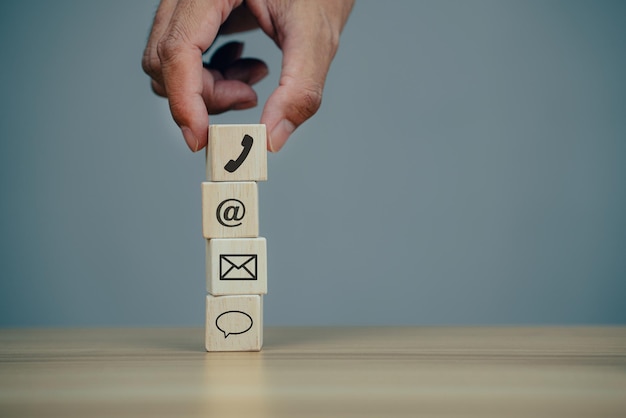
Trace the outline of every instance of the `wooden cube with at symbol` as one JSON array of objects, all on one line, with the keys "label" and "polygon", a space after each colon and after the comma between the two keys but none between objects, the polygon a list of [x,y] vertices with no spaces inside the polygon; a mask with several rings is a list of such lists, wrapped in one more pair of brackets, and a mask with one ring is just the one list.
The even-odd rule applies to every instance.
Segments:
[{"label": "wooden cube with at symbol", "polygon": [[234,238],[257,237],[259,233],[258,208],[258,188],[256,182],[202,182],[202,213],[203,235],[206,239],[217,238]]}]

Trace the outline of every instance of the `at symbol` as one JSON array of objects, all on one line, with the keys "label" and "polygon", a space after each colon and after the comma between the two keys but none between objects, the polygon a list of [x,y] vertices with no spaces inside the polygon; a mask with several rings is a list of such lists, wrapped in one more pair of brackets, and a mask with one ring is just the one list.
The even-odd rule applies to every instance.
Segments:
[{"label": "at symbol", "polygon": [[242,224],[241,220],[245,217],[245,208],[244,203],[237,199],[226,199],[219,204],[217,208],[216,214],[218,222],[222,225],[226,227],[236,227]]}]

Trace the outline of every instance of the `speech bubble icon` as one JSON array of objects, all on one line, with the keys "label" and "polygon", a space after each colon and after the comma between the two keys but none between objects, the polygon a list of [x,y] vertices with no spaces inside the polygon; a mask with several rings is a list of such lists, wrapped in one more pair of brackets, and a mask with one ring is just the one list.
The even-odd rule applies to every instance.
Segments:
[{"label": "speech bubble icon", "polygon": [[248,331],[252,328],[253,322],[252,317],[245,312],[232,310],[234,311],[225,311],[216,318],[216,327],[223,333],[225,338],[226,338],[230,335],[242,334]]}]

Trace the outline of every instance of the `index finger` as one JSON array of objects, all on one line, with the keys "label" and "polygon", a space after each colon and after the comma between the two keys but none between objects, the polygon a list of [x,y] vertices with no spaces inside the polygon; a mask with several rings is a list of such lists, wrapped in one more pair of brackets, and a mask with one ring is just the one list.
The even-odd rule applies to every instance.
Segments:
[{"label": "index finger", "polygon": [[220,26],[234,6],[229,2],[181,0],[176,6],[168,26],[158,44],[157,51],[160,60],[163,81],[173,119],[179,126],[188,145],[194,152],[206,146],[208,130],[208,113],[203,100],[203,94],[210,97],[213,92],[204,90],[213,88],[213,82],[203,83],[203,77],[212,77],[210,73],[203,70],[202,54],[211,45],[217,34]]}]

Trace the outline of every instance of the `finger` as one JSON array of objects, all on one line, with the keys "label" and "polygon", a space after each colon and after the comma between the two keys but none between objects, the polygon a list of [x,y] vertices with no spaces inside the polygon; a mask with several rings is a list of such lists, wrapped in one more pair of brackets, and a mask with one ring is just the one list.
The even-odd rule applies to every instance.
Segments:
[{"label": "finger", "polygon": [[330,64],[336,50],[336,41],[328,34],[320,33],[312,27],[308,30],[296,31],[286,34],[282,47],[283,51],[283,60],[279,86],[269,98],[264,108],[260,122],[266,124],[269,133],[268,144],[268,149],[274,152],[280,150],[295,129],[317,112],[321,104],[323,87]]},{"label": "finger", "polygon": [[217,114],[222,113],[228,110],[239,110],[248,109],[256,106],[258,101],[256,93],[249,85],[241,81],[235,80],[217,80],[212,88],[213,92],[212,97],[205,99],[205,105],[209,114]]},{"label": "finger", "polygon": [[267,65],[262,60],[251,58],[240,59],[244,45],[240,42],[231,42],[222,46],[213,54],[209,63],[205,65],[205,68],[218,70],[221,75],[226,79],[237,80],[242,81],[250,85],[253,85],[265,77],[269,72]]},{"label": "finger", "polygon": [[160,84],[154,80],[152,80],[151,83],[151,85],[153,92],[159,96],[163,97],[167,97],[164,87]]},{"label": "finger", "polygon": [[222,74],[218,71],[213,69],[208,69],[209,74],[203,80],[204,83],[212,83],[212,86],[203,88],[206,91],[211,91],[211,95],[207,96],[203,95],[205,106],[209,114],[217,114],[222,113],[228,110],[238,110],[250,108],[256,106],[257,102],[257,97],[256,93],[247,83],[237,80],[226,80]]},{"label": "finger", "polygon": [[218,49],[212,56],[210,62],[206,66],[210,68],[215,68],[221,72],[235,61],[240,58],[243,51],[243,43],[239,42],[229,42]]},{"label": "finger", "polygon": [[[203,82],[208,83],[213,83],[213,86],[207,86],[203,88],[204,92],[212,92],[210,96],[203,93],[203,98],[209,114],[218,114],[228,110],[238,110],[251,108],[257,105],[257,95],[250,86],[264,77],[268,72],[266,64],[258,59],[236,59],[244,48],[242,43],[231,43],[220,48],[213,56],[209,64],[204,65],[209,74],[205,76]],[[214,65],[220,68],[224,68],[223,71],[211,67]]]},{"label": "finger", "polygon": [[142,57],[142,67],[145,73],[151,77],[155,82],[161,82],[161,73],[160,62],[157,51],[157,45],[167,28],[176,5],[177,0],[162,0],[156,12],[150,35]]},{"label": "finger", "polygon": [[222,72],[225,79],[241,81],[249,85],[254,85],[268,75],[269,71],[267,64],[260,60],[252,58],[244,58],[236,61]]},{"label": "finger", "polygon": [[196,2],[192,0],[181,0],[176,6],[164,35],[158,43],[157,50],[160,61],[164,87],[169,100],[170,110],[175,121],[180,127],[186,142],[192,151],[196,151],[206,146],[208,130],[208,115],[204,100],[212,98],[214,83],[212,75],[202,67],[202,52],[207,50],[215,38],[220,25],[231,10],[231,5],[225,5],[221,2]]}]

